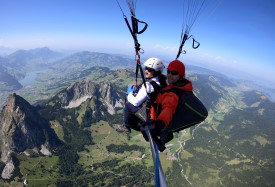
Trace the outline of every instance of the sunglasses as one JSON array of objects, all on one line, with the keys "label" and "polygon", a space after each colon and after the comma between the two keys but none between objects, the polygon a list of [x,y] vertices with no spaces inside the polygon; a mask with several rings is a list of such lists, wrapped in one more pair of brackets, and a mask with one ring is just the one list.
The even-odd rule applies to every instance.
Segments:
[{"label": "sunglasses", "polygon": [[149,72],[153,72],[154,70],[154,69],[147,67],[145,67],[145,71],[146,70]]},{"label": "sunglasses", "polygon": [[178,71],[172,71],[168,69],[167,70],[167,74],[171,74],[170,73],[173,75],[178,75],[179,74]]}]

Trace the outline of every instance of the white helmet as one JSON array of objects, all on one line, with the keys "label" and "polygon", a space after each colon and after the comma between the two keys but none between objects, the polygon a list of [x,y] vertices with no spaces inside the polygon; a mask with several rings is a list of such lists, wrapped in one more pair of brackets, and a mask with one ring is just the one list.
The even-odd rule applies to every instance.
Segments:
[{"label": "white helmet", "polygon": [[151,58],[147,59],[145,63],[144,64],[145,67],[151,68],[155,70],[155,71],[159,71],[162,72],[164,68],[165,67],[163,62],[158,58],[152,57],[154,58]]}]

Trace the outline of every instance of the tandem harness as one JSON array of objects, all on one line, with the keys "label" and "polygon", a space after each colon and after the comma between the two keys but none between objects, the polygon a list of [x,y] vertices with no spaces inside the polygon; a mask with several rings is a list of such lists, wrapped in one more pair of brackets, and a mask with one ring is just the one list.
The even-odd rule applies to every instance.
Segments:
[{"label": "tandem harness", "polygon": [[[158,91],[159,94],[162,94],[166,92],[172,92],[176,94],[179,98],[179,100],[177,108],[173,117],[169,125],[164,130],[170,133],[171,132],[178,132],[182,130],[192,126],[200,123],[206,119],[208,115],[208,112],[206,108],[200,100],[196,97],[192,91],[184,91],[178,88],[173,88],[168,90]],[[146,109],[148,106],[145,109],[145,106],[140,109],[140,110],[136,112],[136,116],[140,118],[143,122],[145,118],[146,119],[147,119],[147,115],[148,109]],[[152,106],[158,109],[157,113],[158,115],[161,111],[161,104],[153,103]]]}]

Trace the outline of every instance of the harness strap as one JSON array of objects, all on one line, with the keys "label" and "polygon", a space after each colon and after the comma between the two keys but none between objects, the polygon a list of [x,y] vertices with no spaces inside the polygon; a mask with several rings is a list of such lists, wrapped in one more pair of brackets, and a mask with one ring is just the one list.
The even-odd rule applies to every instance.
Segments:
[{"label": "harness strap", "polygon": [[177,60],[183,52],[183,54],[186,54],[186,51],[181,49],[183,48],[183,47],[186,41],[192,37],[193,41],[192,45],[193,49],[197,49],[200,45],[200,43],[194,39],[194,37],[192,35],[188,37],[188,33],[185,33],[183,37],[181,35],[181,40],[182,38],[181,42],[178,52],[177,56],[176,57]]},{"label": "harness strap", "polygon": [[182,49],[185,43],[188,38],[188,34],[186,32],[183,37],[181,36],[182,39],[181,42],[178,52],[177,56],[176,57],[177,60],[179,58],[181,53],[182,53]]},{"label": "harness strap", "polygon": [[[141,34],[147,29],[148,25],[146,22],[142,21],[139,20],[134,17],[132,17],[132,21],[133,21],[135,26],[133,30],[134,30],[135,33],[140,34]],[[140,23],[145,24],[144,28],[142,30],[138,31],[138,23]]]}]

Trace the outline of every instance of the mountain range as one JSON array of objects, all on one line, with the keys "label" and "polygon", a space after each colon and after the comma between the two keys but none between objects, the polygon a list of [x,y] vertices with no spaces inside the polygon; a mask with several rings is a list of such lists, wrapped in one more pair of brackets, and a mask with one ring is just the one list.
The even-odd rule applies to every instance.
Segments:
[{"label": "mountain range", "polygon": [[[0,166],[2,173],[1,185],[20,184],[26,178],[31,186],[152,186],[154,178],[153,165],[149,143],[145,141],[139,131],[134,131],[128,136],[117,131],[117,126],[122,123],[123,102],[127,85],[133,84],[134,68],[122,69],[116,69],[113,60],[118,57],[109,55],[82,52],[64,60],[58,61],[45,73],[41,73],[35,83],[8,96],[0,115],[1,135],[1,159]],[[161,161],[168,185],[173,186],[274,186],[275,182],[274,178],[275,132],[274,120],[275,104],[264,94],[247,86],[218,73],[201,68],[194,68],[187,72],[187,76],[193,83],[195,93],[202,101],[209,111],[209,115],[205,122],[174,134],[174,139],[167,144],[167,149],[160,156]],[[101,61],[104,62],[104,67],[99,67]]]},{"label": "mountain range", "polygon": [[[88,69],[90,69],[96,66],[107,67],[113,69],[125,68],[130,67],[134,67],[133,59],[101,53],[91,52],[86,51],[75,53],[71,55],[67,56],[61,53],[53,51],[46,47],[29,50],[19,50],[11,54],[4,57],[0,57],[0,107],[2,107],[9,93],[14,91],[21,92],[25,92],[20,82],[24,79],[29,75],[33,75],[32,72],[44,72],[44,74],[40,73],[39,75],[46,76],[37,81],[39,85],[46,84],[55,84],[53,85],[48,85],[46,89],[54,89],[48,87],[60,87],[57,83],[58,81],[64,83],[66,79],[67,83],[62,88],[69,85],[73,81],[84,76],[85,75],[79,75],[79,73],[87,73]],[[36,91],[32,89],[32,93],[28,93],[25,95],[33,95]],[[35,76],[31,79],[40,79],[36,76]],[[31,88],[27,86],[26,92]],[[44,96],[48,99],[50,97]],[[68,78],[73,80],[68,80]],[[39,82],[40,81],[44,83]]]},{"label": "mountain range", "polygon": [[28,50],[20,50],[16,51],[13,53],[4,57],[6,59],[4,65],[15,68],[37,68],[38,66],[50,64],[63,57],[65,56],[61,53],[53,51],[46,47],[43,48],[39,48]]}]

